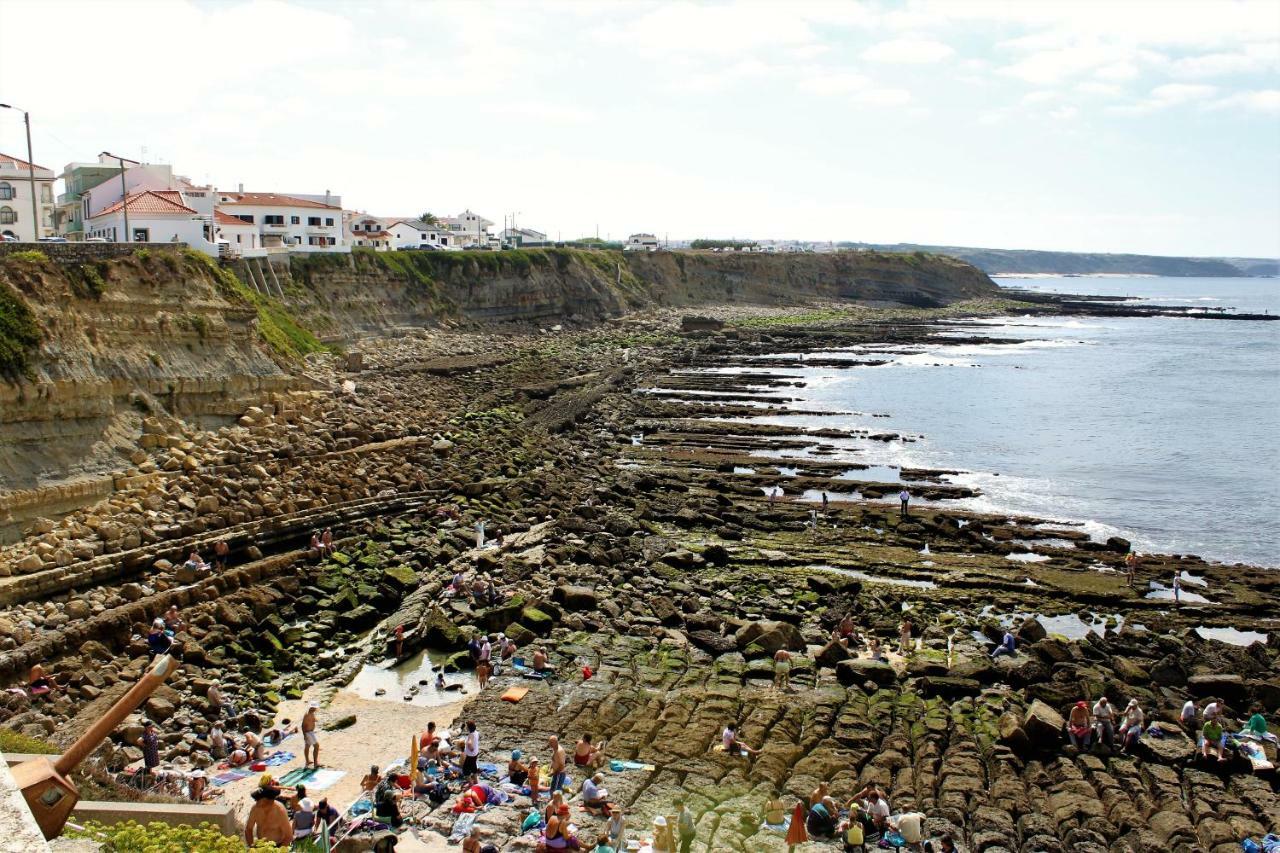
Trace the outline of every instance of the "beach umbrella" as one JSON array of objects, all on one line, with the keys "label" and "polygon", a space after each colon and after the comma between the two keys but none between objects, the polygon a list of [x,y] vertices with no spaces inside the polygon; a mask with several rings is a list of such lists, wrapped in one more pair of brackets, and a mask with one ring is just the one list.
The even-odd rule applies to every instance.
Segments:
[{"label": "beach umbrella", "polygon": [[411,782],[416,785],[420,780],[418,767],[419,745],[419,739],[416,733],[411,738],[411,746],[409,762],[411,771],[410,776]]},{"label": "beach umbrella", "polygon": [[790,826],[785,839],[790,851],[794,849],[795,845],[809,841],[805,825],[806,813],[802,802],[797,802],[792,815]]}]

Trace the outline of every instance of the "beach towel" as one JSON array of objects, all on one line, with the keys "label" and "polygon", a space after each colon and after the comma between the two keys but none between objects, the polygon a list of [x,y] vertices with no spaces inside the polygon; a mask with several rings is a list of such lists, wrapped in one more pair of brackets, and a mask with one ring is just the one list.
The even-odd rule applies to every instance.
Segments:
[{"label": "beach towel", "polygon": [[[714,752],[725,752],[726,750],[724,743],[719,743],[714,746],[713,749]],[[739,755],[742,757],[748,757],[748,752],[740,748],[739,751]]]},{"label": "beach towel", "polygon": [[276,751],[266,758],[262,763],[268,766],[279,766],[285,764],[294,759],[296,755],[290,752],[284,751]]},{"label": "beach towel", "polygon": [[295,768],[289,771],[279,778],[278,783],[282,786],[292,786],[302,783],[307,783],[315,773],[319,772],[317,768],[303,767],[305,768]]},{"label": "beach towel", "polygon": [[1238,750],[1243,756],[1249,760],[1253,771],[1266,770],[1274,768],[1274,764],[1267,759],[1265,752],[1261,745],[1257,743],[1249,741],[1241,741],[1238,745]]},{"label": "beach towel", "polygon": [[791,824],[791,815],[785,815],[782,824],[771,824],[762,821],[760,825],[760,829],[775,832],[779,834],[784,835],[788,832]]},{"label": "beach towel", "polygon": [[246,767],[232,768],[212,778],[212,783],[216,786],[222,786],[247,777],[253,775],[253,771]]},{"label": "beach towel", "polygon": [[496,777],[499,771],[498,765],[494,763],[482,762],[477,764],[477,769],[484,775],[490,775]]},{"label": "beach towel", "polygon": [[1280,853],[1280,836],[1273,834],[1269,834],[1262,840],[1262,846],[1265,853]]},{"label": "beach towel", "polygon": [[508,689],[501,695],[501,699],[508,702],[517,703],[521,701],[528,693],[531,688],[520,686],[513,686]]},{"label": "beach towel", "polygon": [[656,770],[655,765],[645,763],[636,761],[627,761],[622,762],[623,768],[627,770],[642,770],[651,772]]},{"label": "beach towel", "polygon": [[459,843],[470,834],[476,820],[477,814],[473,812],[460,815],[455,822],[449,837],[450,843]]},{"label": "beach towel", "polygon": [[343,778],[347,771],[327,768],[313,770],[312,776],[305,783],[309,793],[327,790]]}]

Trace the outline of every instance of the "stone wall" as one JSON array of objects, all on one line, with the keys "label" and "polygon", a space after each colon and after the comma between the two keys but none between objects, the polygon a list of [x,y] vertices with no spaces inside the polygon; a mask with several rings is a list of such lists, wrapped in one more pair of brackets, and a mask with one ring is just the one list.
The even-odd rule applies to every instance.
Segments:
[{"label": "stone wall", "polygon": [[0,243],[0,260],[8,255],[24,252],[39,251],[51,260],[61,264],[73,264],[127,257],[134,254],[137,249],[144,248],[154,251],[176,251],[187,246],[183,243],[102,243],[69,242],[65,243]]}]

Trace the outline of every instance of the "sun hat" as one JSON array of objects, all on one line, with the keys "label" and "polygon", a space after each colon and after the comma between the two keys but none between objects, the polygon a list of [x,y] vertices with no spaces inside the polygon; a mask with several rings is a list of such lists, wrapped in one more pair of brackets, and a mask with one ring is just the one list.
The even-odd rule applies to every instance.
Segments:
[{"label": "sun hat", "polygon": [[298,805],[300,810],[304,812],[312,812],[314,807],[312,800],[309,798],[303,798]]}]

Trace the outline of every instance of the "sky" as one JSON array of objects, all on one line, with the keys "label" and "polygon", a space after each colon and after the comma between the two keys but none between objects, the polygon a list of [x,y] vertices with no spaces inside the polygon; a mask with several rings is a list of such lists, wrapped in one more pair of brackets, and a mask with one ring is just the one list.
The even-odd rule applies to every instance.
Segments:
[{"label": "sky", "polygon": [[[1184,255],[1280,256],[1280,2],[965,0],[717,2],[365,0],[0,0],[0,101],[30,110],[36,163],[57,169],[105,150],[154,162],[223,189],[340,194],[346,207],[381,215],[452,214],[469,207],[500,224],[505,216],[563,239],[644,231],[671,238],[726,237],[893,242]],[[0,152],[25,156],[21,115],[0,109]]]}]

